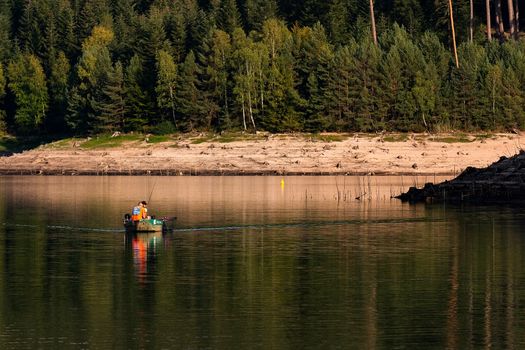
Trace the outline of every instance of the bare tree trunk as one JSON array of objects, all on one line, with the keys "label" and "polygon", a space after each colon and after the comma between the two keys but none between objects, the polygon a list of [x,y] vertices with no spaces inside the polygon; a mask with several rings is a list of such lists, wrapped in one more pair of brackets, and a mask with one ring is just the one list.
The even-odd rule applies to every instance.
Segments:
[{"label": "bare tree trunk", "polygon": [[251,94],[248,90],[248,96],[249,112],[251,121],[254,129],[254,133],[256,133],[257,132],[255,122],[254,122],[252,106]]},{"label": "bare tree trunk", "polygon": [[492,40],[492,36],[491,29],[492,31],[491,24],[490,3],[490,0],[486,0],[486,19],[487,33],[487,37],[488,41],[490,41]]},{"label": "bare tree trunk", "polygon": [[374,44],[377,45],[377,35],[376,28],[374,11],[374,7],[373,0],[369,0],[370,8],[370,14],[372,30],[372,33]]},{"label": "bare tree trunk", "polygon": [[175,115],[174,98],[173,88],[171,84],[169,85],[170,95],[170,99],[172,114],[173,121],[175,126],[177,126],[177,123]]},{"label": "bare tree trunk", "polygon": [[515,21],[515,15],[514,11],[513,0],[509,0],[507,1],[508,5],[509,24],[510,32],[510,37],[515,39],[516,38]]},{"label": "bare tree trunk", "polygon": [[520,13],[519,0],[516,0],[514,8],[516,13],[516,36],[517,38],[519,31],[520,33]]},{"label": "bare tree trunk", "polygon": [[242,108],[243,122],[243,126],[245,131],[247,130],[246,121],[245,105],[244,102],[244,94],[241,95],[242,101]]},{"label": "bare tree trunk", "polygon": [[449,0],[449,7],[450,21],[452,32],[453,49],[455,58],[456,67],[459,68],[459,63],[458,59],[456,42],[455,31],[454,21],[453,17],[453,13],[452,0]]},{"label": "bare tree trunk", "polygon": [[496,17],[495,15],[496,21],[498,34],[500,38],[500,42],[504,40],[504,26],[502,16],[502,9],[501,0],[495,0],[495,11]]},{"label": "bare tree trunk", "polygon": [[473,0],[470,0],[470,9],[469,28],[469,38],[471,43],[473,42],[474,22],[474,15]]}]

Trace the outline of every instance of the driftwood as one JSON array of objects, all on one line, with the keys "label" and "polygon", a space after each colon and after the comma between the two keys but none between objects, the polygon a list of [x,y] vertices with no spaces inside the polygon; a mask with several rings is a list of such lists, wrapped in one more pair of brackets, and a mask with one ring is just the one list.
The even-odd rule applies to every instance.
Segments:
[{"label": "driftwood", "polygon": [[411,187],[408,192],[395,197],[403,201],[414,202],[443,201],[448,202],[492,203],[515,202],[525,202],[525,151],[521,150],[520,153],[510,158],[502,157],[496,162],[485,168],[480,169],[472,167],[469,167],[453,180],[447,181],[437,184],[428,183],[422,188]]}]

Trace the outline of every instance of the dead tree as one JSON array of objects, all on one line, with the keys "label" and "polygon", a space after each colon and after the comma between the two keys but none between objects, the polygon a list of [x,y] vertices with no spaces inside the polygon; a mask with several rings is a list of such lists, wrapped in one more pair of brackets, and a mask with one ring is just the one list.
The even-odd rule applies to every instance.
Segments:
[{"label": "dead tree", "polygon": [[369,0],[370,12],[371,23],[373,40],[375,45],[377,46],[377,35],[376,28],[374,11],[374,7],[373,0]]},{"label": "dead tree", "polygon": [[507,0],[508,5],[508,9],[510,37],[515,39],[516,37],[516,24],[514,8],[513,0]]},{"label": "dead tree", "polygon": [[487,35],[487,40],[490,41],[492,40],[492,36],[491,29],[492,31],[491,24],[490,3],[490,0],[485,0],[486,8],[486,17]]}]

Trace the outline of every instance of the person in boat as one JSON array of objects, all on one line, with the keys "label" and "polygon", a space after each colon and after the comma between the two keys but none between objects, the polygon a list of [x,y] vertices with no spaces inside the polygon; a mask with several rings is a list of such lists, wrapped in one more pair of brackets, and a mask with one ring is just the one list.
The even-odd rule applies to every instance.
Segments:
[{"label": "person in boat", "polygon": [[[138,202],[138,204],[133,208],[132,213],[131,220],[136,223],[137,222],[141,220],[143,218],[144,210],[142,202]],[[147,211],[146,212],[147,214]]]},{"label": "person in boat", "polygon": [[146,201],[142,201],[141,203],[142,207],[142,213],[141,211],[142,217],[142,219],[148,219],[152,218],[148,215],[147,203]]}]

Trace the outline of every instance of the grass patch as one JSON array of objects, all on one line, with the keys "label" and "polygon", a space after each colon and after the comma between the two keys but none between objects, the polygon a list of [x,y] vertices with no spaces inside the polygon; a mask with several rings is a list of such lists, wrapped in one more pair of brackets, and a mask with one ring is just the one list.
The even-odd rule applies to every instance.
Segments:
[{"label": "grass patch", "polygon": [[310,139],[328,143],[331,142],[341,142],[347,139],[349,135],[343,134],[311,134],[309,135]]},{"label": "grass patch", "polygon": [[385,136],[381,139],[385,142],[404,142],[408,140],[408,134],[389,134]]},{"label": "grass patch", "polygon": [[436,137],[429,140],[433,142],[452,143],[468,143],[474,141],[466,135],[454,135],[456,136],[452,136]]},{"label": "grass patch", "polygon": [[214,139],[214,135],[210,134],[207,135],[199,136],[191,140],[191,144],[199,144],[212,141]]},{"label": "grass patch", "polygon": [[171,141],[173,139],[168,135],[152,135],[148,137],[147,142],[148,143],[153,144]]},{"label": "grass patch", "polygon": [[496,137],[496,135],[488,133],[484,133],[486,134],[479,134],[475,135],[477,141],[478,140],[484,140],[491,139]]},{"label": "grass patch", "polygon": [[261,135],[244,133],[240,132],[230,132],[232,133],[214,134],[210,134],[202,135],[192,139],[191,142],[193,144],[199,144],[207,142],[228,143],[239,141],[256,140],[265,138]]},{"label": "grass patch", "polygon": [[111,135],[100,135],[87,140],[83,142],[80,146],[82,149],[87,149],[111,148],[120,146],[126,142],[130,142],[139,141],[144,139],[144,135],[132,134],[127,134],[125,135],[120,135],[115,137],[111,137]]}]

